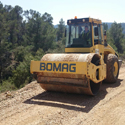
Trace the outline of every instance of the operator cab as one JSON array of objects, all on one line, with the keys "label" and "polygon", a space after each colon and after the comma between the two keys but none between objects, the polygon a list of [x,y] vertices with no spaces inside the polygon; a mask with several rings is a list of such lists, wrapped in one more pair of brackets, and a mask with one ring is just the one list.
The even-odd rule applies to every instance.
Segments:
[{"label": "operator cab", "polygon": [[72,19],[67,21],[67,27],[66,48],[73,48],[71,47],[75,48],[76,46],[76,48],[80,47],[84,48],[82,47],[88,48],[94,46],[92,45],[101,44],[103,43],[103,37],[101,33],[102,27],[101,21],[99,20],[94,19],[90,18],[82,18],[80,19]]}]

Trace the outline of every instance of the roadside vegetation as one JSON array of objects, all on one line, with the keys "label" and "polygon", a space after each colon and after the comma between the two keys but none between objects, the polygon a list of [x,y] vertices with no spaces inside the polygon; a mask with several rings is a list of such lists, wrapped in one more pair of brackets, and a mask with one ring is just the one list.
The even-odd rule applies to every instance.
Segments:
[{"label": "roadside vegetation", "polygon": [[[3,5],[0,1],[0,56],[0,93],[5,91],[12,90],[20,88],[24,86],[33,80],[33,78],[31,74],[30,73],[30,61],[33,60],[40,60],[44,54],[49,53],[55,53],[64,52],[65,42],[65,36],[64,38],[65,30],[65,23],[62,18],[60,20],[57,28],[54,28],[53,22],[53,18],[50,13],[49,15],[47,12],[43,14],[40,14],[39,12],[29,9],[31,10],[24,10],[19,6],[12,7],[11,5],[7,5],[3,6]],[[114,22],[111,26],[111,27],[108,31],[108,27],[105,23],[104,25],[104,29],[107,30],[107,40],[110,45],[118,52],[121,57],[124,57],[125,53],[125,37],[123,33],[122,32],[123,30],[121,24]]]}]

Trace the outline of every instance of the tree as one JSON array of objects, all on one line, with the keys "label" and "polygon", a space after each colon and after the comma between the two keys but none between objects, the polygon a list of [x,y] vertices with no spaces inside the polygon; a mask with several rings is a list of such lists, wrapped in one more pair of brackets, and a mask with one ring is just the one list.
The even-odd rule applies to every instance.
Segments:
[{"label": "tree", "polygon": [[[50,22],[52,22],[52,20],[49,22],[46,20],[53,19],[46,13],[45,13],[42,17],[39,13],[32,10],[31,12],[31,9],[29,13],[32,16],[28,17],[27,14],[28,16],[28,12],[26,12],[26,17],[27,15],[28,21],[26,25],[26,31],[25,40],[27,40],[27,44],[29,45],[33,45],[34,46],[34,50],[35,52],[40,48],[41,48],[45,51],[46,51],[50,48],[53,48],[54,47],[54,43],[56,38],[56,31],[53,26],[52,23],[50,26]],[[43,18],[44,16],[44,20]],[[48,16],[50,17],[47,17]]]},{"label": "tree", "polygon": [[8,11],[7,13],[6,10],[3,6],[1,2],[0,4],[0,18],[1,16],[0,21],[0,83],[2,83],[3,79],[8,76],[6,75],[9,73],[8,70],[8,66],[9,66],[11,62],[11,58],[10,57],[11,53],[9,52],[9,48],[11,44],[9,42],[8,44],[9,32],[8,34],[9,28],[7,24],[7,15]]},{"label": "tree", "polygon": [[108,30],[108,26],[107,23],[103,23],[103,29],[107,31]]},{"label": "tree", "polygon": [[111,25],[111,27],[109,31],[109,41],[113,41],[111,42],[117,47],[117,51],[120,53],[123,53],[123,45],[122,47],[123,42],[124,34],[122,33],[123,29],[120,23],[119,24],[115,22]]},{"label": "tree", "polygon": [[110,46],[117,52],[117,48],[114,44],[114,42],[112,38],[110,37],[109,30],[106,32],[107,37],[107,41]]},{"label": "tree", "polygon": [[49,15],[46,11],[42,16],[43,21],[46,22],[48,22],[51,26],[53,22],[53,18],[50,13]]},{"label": "tree", "polygon": [[63,37],[64,39],[65,29],[65,23],[62,18],[59,22],[58,28],[57,31],[57,40],[62,40]]},{"label": "tree", "polygon": [[9,28],[9,34],[10,34],[9,38],[9,42],[13,43],[12,44],[12,46],[13,48],[17,46],[22,44],[23,40],[22,35],[23,35],[23,31],[25,31],[21,28],[24,28],[22,26],[23,16],[22,18],[23,9],[21,7],[17,6],[15,6],[8,14],[8,20],[7,24]]}]

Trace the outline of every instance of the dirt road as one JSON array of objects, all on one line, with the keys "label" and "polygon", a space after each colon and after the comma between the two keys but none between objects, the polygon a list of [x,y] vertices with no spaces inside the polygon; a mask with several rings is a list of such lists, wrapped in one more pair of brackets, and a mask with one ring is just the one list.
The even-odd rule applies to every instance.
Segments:
[{"label": "dirt road", "polygon": [[120,73],[119,78],[116,84],[102,84],[100,91],[95,97],[84,95],[68,94],[53,92],[46,92],[42,89],[39,86],[36,82],[32,82],[32,83],[17,91],[12,92],[8,94],[4,93],[0,94],[0,125],[84,125],[90,125],[88,124],[94,125],[98,124],[99,125],[121,125],[125,124],[125,66],[124,64],[120,70]]}]

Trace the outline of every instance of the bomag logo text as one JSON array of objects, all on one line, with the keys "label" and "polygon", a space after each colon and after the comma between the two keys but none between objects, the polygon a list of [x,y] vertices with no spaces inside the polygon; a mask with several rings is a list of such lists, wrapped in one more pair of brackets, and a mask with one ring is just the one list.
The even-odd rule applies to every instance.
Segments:
[{"label": "bomag logo text", "polygon": [[74,63],[69,64],[67,63],[58,63],[60,64],[52,63],[40,63],[40,70],[45,71],[54,71],[67,72],[76,72],[76,64]]}]

